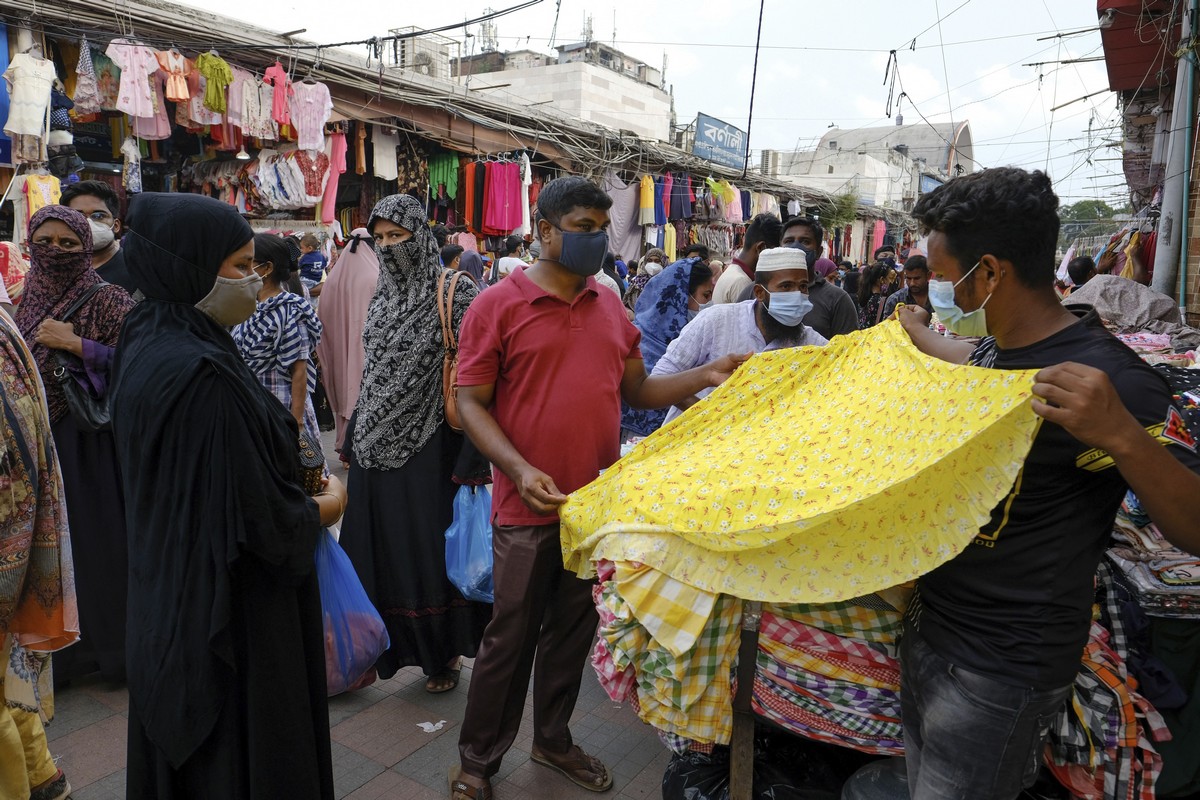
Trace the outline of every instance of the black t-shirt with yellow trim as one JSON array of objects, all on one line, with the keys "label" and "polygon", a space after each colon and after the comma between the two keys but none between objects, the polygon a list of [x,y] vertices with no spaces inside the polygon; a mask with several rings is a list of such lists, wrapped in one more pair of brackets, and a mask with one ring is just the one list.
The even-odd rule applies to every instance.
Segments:
[{"label": "black t-shirt with yellow trim", "polygon": [[[1057,425],[1044,422],[1009,495],[994,510],[991,519],[962,554],[920,579],[908,620],[939,655],[957,665],[1011,684],[1047,689],[1069,685],[1078,670],[1090,623],[1094,574],[1108,542],[1127,484],[1106,452],[1088,448]],[[1070,360],[1106,371],[1127,409],[1184,464],[1200,474],[1200,457],[1164,378],[1103,328],[1095,311],[1086,306],[1072,306],[1080,322],[1031,346],[1002,351],[991,337],[982,341],[971,357],[971,364],[998,369],[1038,369]]]}]

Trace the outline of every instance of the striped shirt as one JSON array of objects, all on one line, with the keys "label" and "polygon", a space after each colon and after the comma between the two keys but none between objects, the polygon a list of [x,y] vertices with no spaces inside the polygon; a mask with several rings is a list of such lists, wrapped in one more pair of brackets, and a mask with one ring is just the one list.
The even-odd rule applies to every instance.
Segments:
[{"label": "striped shirt", "polygon": [[[317,370],[313,358],[322,333],[322,326],[311,306],[305,299],[289,292],[283,292],[259,303],[251,318],[233,329],[232,335],[244,360],[263,385],[290,410],[291,406],[291,368],[301,360],[307,361],[307,393],[311,396],[317,386]],[[305,416],[305,430],[314,441],[320,441],[315,413],[310,397],[306,399]]]}]

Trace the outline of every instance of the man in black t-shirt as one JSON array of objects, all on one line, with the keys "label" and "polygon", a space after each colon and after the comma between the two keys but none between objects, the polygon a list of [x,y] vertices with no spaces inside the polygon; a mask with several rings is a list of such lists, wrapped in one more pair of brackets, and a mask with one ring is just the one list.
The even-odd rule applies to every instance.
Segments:
[{"label": "man in black t-shirt", "polygon": [[1166,538],[1187,551],[1200,552],[1200,456],[1164,379],[1107,332],[1090,307],[1063,307],[1053,290],[1059,203],[1045,174],[1001,167],[958,178],[922,197],[912,213],[929,235],[930,299],[944,324],[954,332],[985,337],[977,346],[934,334],[923,310],[905,306],[898,317],[920,350],[949,361],[999,369],[1036,369],[1034,409],[1044,420],[1014,486],[966,551],[919,580],[901,647],[903,717],[909,790],[913,800],[1013,798],[1035,777],[1048,724],[1069,694],[1089,630],[1094,575],[1126,488],[1133,489]]}]

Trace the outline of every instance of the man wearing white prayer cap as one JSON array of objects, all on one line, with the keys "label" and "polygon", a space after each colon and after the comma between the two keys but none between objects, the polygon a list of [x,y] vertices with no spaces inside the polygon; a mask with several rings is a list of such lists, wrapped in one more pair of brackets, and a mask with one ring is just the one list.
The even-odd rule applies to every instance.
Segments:
[{"label": "man wearing white prayer cap", "polygon": [[[809,271],[805,252],[788,246],[762,250],[758,257],[753,287],[753,299],[735,303],[715,305],[701,311],[669,345],[653,370],[654,375],[678,373],[709,362],[715,354],[754,353],[800,346],[824,346],[828,340],[801,322],[813,307],[808,298]],[[667,417],[668,422],[710,392],[706,390],[690,401],[672,408]]]}]

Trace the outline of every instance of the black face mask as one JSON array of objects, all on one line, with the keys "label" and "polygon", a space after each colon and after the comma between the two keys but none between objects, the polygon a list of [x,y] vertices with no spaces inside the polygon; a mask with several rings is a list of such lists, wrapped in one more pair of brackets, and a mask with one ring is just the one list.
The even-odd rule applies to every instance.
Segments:
[{"label": "black face mask", "polygon": [[570,272],[585,277],[594,275],[600,271],[609,248],[608,237],[606,231],[596,231],[587,233],[564,231],[556,226],[562,238],[561,251],[557,261]]}]

